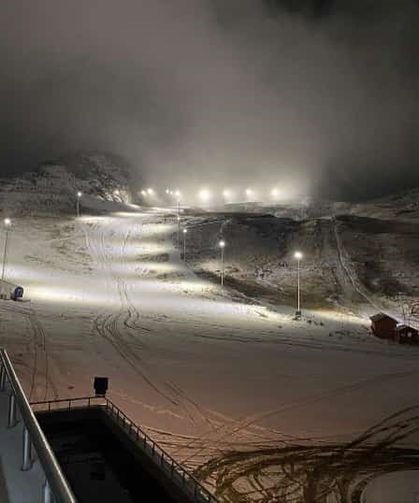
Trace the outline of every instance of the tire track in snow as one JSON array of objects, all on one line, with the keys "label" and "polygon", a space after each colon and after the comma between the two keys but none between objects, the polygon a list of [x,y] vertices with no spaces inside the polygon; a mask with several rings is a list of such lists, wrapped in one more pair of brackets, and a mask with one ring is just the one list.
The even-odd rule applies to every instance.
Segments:
[{"label": "tire track in snow", "polygon": [[[93,240],[86,233],[86,242],[92,256],[99,258],[103,268],[110,273],[115,284],[119,298],[120,308],[118,312],[99,315],[94,322],[94,329],[111,344],[118,353],[130,366],[153,390],[164,398],[172,405],[181,408],[192,424],[196,424],[197,420],[205,422],[208,426],[212,425],[208,418],[208,413],[189,397],[178,387],[169,381],[160,382],[145,369],[146,364],[134,349],[146,349],[147,345],[144,341],[138,342],[138,331],[150,333],[151,329],[141,326],[138,322],[142,317],[129,296],[126,282],[119,276],[112,271],[112,259],[106,251],[106,235],[103,227],[97,226],[94,228],[99,237],[99,246],[92,245]],[[124,252],[132,234],[131,228],[124,236],[119,258],[124,262]],[[127,334],[132,338],[128,343],[124,338]],[[135,331],[135,335],[130,334],[130,330]]]},{"label": "tire track in snow", "polygon": [[[18,304],[14,305],[3,305],[2,309],[13,313],[17,313],[26,319],[30,331],[32,335],[33,351],[33,361],[28,398],[31,402],[38,385],[43,389],[42,395],[39,399],[46,400],[48,397],[48,393],[52,388],[53,398],[57,398],[58,394],[57,389],[50,375],[50,368],[47,337],[42,325],[37,316],[35,310],[31,307],[25,307]],[[42,384],[38,383],[41,378]]]}]

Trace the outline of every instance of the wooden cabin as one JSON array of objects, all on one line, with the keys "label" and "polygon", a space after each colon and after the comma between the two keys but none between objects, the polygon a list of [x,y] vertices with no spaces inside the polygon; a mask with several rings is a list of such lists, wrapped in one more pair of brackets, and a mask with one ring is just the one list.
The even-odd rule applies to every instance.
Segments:
[{"label": "wooden cabin", "polygon": [[371,323],[371,330],[377,337],[389,339],[393,339],[395,334],[395,330],[397,325],[397,321],[391,317],[382,312],[374,315],[370,317]]},{"label": "wooden cabin", "polygon": [[395,331],[394,340],[402,344],[419,344],[419,335],[418,330],[414,328],[404,324],[400,324],[396,326]]}]

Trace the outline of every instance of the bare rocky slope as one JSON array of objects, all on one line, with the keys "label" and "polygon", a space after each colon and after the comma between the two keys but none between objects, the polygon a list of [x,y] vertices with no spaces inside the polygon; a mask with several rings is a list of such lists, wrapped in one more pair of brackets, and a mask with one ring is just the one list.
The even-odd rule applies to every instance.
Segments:
[{"label": "bare rocky slope", "polygon": [[355,309],[362,305],[368,305],[373,309],[390,310],[400,318],[415,310],[419,300],[419,189],[362,204],[334,203],[311,203],[305,207],[302,219],[302,212],[285,207],[269,208],[266,214],[263,207],[253,213],[205,214],[186,216],[183,225],[190,227],[187,237],[187,258],[192,266],[206,276],[216,279],[220,272],[218,241],[223,238],[227,244],[225,253],[226,283],[255,298],[263,297],[273,303],[294,303],[296,294],[296,264],[293,255],[296,250],[302,250],[304,257],[302,263],[303,297],[306,306],[319,307],[343,306]]},{"label": "bare rocky slope", "polygon": [[55,160],[42,163],[37,170],[26,173],[23,177],[3,179],[0,180],[0,206],[5,214],[12,216],[40,213],[74,213],[76,193],[80,190],[83,194],[83,204],[89,204],[89,198],[98,198],[105,201],[121,202],[125,203],[130,201],[130,193],[129,189],[130,181],[127,167],[122,159],[110,154],[98,153],[85,153],[61,157]]}]

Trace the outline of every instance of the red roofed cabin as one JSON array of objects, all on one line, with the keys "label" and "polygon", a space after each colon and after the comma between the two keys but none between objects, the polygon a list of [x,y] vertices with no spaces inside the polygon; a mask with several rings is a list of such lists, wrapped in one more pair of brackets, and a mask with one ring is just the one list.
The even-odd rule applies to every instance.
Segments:
[{"label": "red roofed cabin", "polygon": [[414,328],[404,324],[396,325],[395,332],[395,340],[400,343],[415,344],[419,343],[419,336],[418,331]]},{"label": "red roofed cabin", "polygon": [[373,333],[378,337],[382,338],[393,339],[395,334],[395,330],[397,325],[397,321],[389,316],[383,313],[379,313],[370,317],[371,323],[371,328]]}]

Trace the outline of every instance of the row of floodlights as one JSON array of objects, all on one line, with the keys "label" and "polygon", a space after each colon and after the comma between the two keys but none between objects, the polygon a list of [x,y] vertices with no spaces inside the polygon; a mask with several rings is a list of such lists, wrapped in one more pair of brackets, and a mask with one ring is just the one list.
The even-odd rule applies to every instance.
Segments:
[{"label": "row of floodlights", "polygon": [[[243,191],[234,191],[230,189],[225,189],[221,192],[221,196],[227,201],[243,194],[247,198],[251,198],[256,197],[257,191],[251,188],[247,188]],[[212,198],[217,196],[217,193],[212,192],[208,189],[201,189],[197,194],[199,200],[203,202],[209,202]],[[167,189],[164,191],[167,196],[171,196],[177,198],[178,200],[182,197],[182,193],[178,190]],[[152,188],[148,188],[140,191],[140,194],[144,197],[157,195],[156,191]],[[270,192],[270,196],[273,198],[278,198],[280,195],[280,190],[274,187]]]}]

